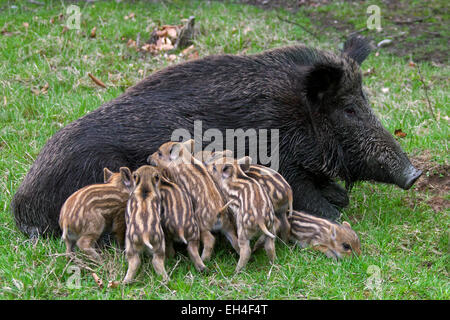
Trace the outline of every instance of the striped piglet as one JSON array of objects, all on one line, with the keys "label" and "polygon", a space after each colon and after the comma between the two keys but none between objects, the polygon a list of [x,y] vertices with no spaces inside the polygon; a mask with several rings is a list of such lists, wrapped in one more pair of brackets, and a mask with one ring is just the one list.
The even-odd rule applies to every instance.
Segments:
[{"label": "striped piglet", "polygon": [[236,224],[240,257],[235,271],[238,272],[246,265],[251,255],[250,240],[255,236],[262,233],[262,237],[264,240],[264,247],[272,263],[276,258],[275,249],[275,218],[273,206],[271,201],[267,194],[258,182],[244,173],[241,166],[247,166],[251,163],[238,163],[238,161],[232,158],[221,158],[215,162],[211,162],[208,166],[208,170],[222,190],[225,200],[230,202],[229,207],[234,215],[234,219]]},{"label": "striped piglet", "polygon": [[59,224],[63,232],[62,237],[66,245],[66,253],[72,252],[74,243],[83,251],[91,256],[94,260],[99,260],[100,256],[93,247],[96,242],[105,231],[110,228],[121,246],[123,246],[125,230],[125,222],[124,213],[126,205],[132,186],[123,180],[122,177],[131,174],[129,168],[121,167],[119,173],[114,173],[104,167],[104,184],[95,184],[87,186],[77,191],[66,200],[61,209],[59,220]]},{"label": "striped piglet", "polygon": [[360,255],[361,251],[361,247],[359,238],[348,222],[343,222],[341,225],[334,222],[298,211],[294,211],[288,218],[291,227],[290,232],[290,240],[296,243],[302,247],[310,246],[314,249],[323,252],[326,256],[337,260],[344,257],[349,256],[353,253]]}]

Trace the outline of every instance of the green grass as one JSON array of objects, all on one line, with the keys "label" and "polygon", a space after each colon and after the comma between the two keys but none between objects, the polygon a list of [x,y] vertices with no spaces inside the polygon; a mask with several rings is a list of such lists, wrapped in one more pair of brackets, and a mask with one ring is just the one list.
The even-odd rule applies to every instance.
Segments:
[{"label": "green grass", "polygon": [[[184,250],[166,264],[172,280],[166,285],[161,283],[146,258],[134,285],[106,288],[107,281],[120,281],[126,273],[126,262],[121,252],[111,247],[104,251],[104,265],[91,265],[81,269],[80,289],[72,289],[67,285],[71,275],[68,268],[77,264],[65,260],[63,243],[55,239],[41,239],[33,244],[16,229],[9,207],[12,196],[44,144],[60,128],[122,93],[127,88],[158,69],[183,61],[182,56],[170,63],[165,57],[142,54],[125,45],[129,38],[135,39],[139,31],[143,42],[147,40],[153,27],[159,24],[179,24],[180,19],[195,15],[200,32],[194,41],[200,57],[222,53],[254,53],[267,49],[301,42],[322,48],[334,49],[342,34],[330,39],[323,35],[316,40],[296,25],[279,21],[277,14],[312,28],[309,18],[301,11],[293,15],[284,11],[264,11],[258,8],[231,3],[168,1],[164,4],[116,2],[79,3],[81,10],[81,29],[62,32],[67,17],[64,2],[48,1],[42,6],[21,2],[0,3],[0,48],[0,229],[0,299],[295,299],[449,299],[449,211],[436,212],[428,205],[434,194],[420,193],[414,188],[406,192],[394,186],[369,183],[356,184],[351,194],[351,205],[343,212],[343,219],[349,221],[361,237],[363,256],[335,263],[315,251],[277,243],[277,261],[272,267],[264,252],[257,252],[242,274],[233,274],[238,257],[227,244],[220,240],[212,260],[206,264],[210,270],[206,275],[196,273]],[[376,112],[390,132],[400,128],[408,135],[399,142],[410,156],[420,155],[427,150],[438,165],[448,163],[449,71],[448,66],[438,68],[427,62],[419,63],[438,121],[431,117],[417,69],[408,65],[408,59],[394,56],[380,49],[378,56],[373,53],[363,65],[363,69],[375,68],[375,72],[364,79]],[[373,278],[371,265],[380,270],[380,292],[366,288]],[[328,6],[339,14],[351,14],[346,2]],[[87,75],[89,71],[107,84],[107,90],[96,86]],[[30,89],[43,87],[47,82],[49,86],[47,94],[35,95]],[[92,276],[93,271],[104,281],[104,288],[98,288]],[[89,38],[92,27],[97,27],[97,38]],[[135,20],[123,19],[132,12],[136,13]],[[389,92],[383,93],[382,88],[389,88]]]}]

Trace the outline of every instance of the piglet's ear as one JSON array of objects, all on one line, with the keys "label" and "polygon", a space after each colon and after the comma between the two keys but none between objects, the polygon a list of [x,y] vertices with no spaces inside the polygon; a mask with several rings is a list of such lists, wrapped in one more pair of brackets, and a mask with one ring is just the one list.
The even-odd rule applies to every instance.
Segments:
[{"label": "piglet's ear", "polygon": [[336,240],[336,229],[335,225],[331,225],[330,232],[330,236],[333,241]]},{"label": "piglet's ear", "polygon": [[345,54],[351,58],[359,64],[357,65],[361,65],[362,63],[367,57],[373,49],[373,47],[365,37],[359,35],[352,36],[345,42],[343,52]]},{"label": "piglet's ear", "polygon": [[233,172],[233,166],[230,164],[225,164],[222,169],[222,174],[223,178],[227,179],[228,178],[232,176]]},{"label": "piglet's ear", "polygon": [[307,72],[305,79],[305,84],[306,96],[310,103],[314,104],[319,103],[326,94],[331,96],[336,92],[341,80],[343,73],[342,67],[341,66],[323,63],[318,63],[310,68]]},{"label": "piglet's ear", "polygon": [[193,154],[194,152],[194,147],[195,143],[194,139],[190,139],[182,143],[183,147],[187,150],[188,150],[189,153]]},{"label": "piglet's ear", "polygon": [[121,175],[122,181],[127,188],[129,188],[133,185],[132,176],[130,169],[127,167],[121,167],[120,170],[119,169]]},{"label": "piglet's ear", "polygon": [[113,172],[112,172],[107,168],[105,167],[103,171],[104,171],[104,183],[107,183],[113,174]]},{"label": "piglet's ear", "polygon": [[346,221],[345,220],[342,224],[343,226],[347,228],[351,228],[351,225]]},{"label": "piglet's ear", "polygon": [[237,162],[240,166],[242,170],[242,171],[247,172],[250,168],[252,162],[252,158],[248,156],[246,156],[237,160]]},{"label": "piglet's ear", "polygon": [[154,173],[153,176],[153,184],[156,190],[158,188],[160,184],[161,178],[159,173]]},{"label": "piglet's ear", "polygon": [[170,160],[173,160],[171,161],[178,159],[180,156],[181,149],[182,144],[181,143],[177,143],[172,146],[170,150]]}]

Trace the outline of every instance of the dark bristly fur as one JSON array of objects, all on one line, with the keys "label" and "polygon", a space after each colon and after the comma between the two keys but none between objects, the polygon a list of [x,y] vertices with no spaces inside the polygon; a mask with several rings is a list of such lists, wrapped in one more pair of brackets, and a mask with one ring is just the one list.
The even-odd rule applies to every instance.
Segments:
[{"label": "dark bristly fur", "polygon": [[[185,127],[192,135],[194,120],[201,120],[203,130],[215,128],[223,132],[229,128],[256,129],[279,129],[279,171],[294,190],[294,208],[334,219],[339,216],[339,209],[348,203],[347,191],[333,181],[339,178],[351,183],[360,180],[371,180],[396,184],[408,190],[420,174],[412,165],[394,138],[381,124],[373,112],[362,87],[362,78],[359,65],[367,54],[366,40],[350,38],[346,44],[342,53],[336,54],[301,46],[279,48],[248,56],[220,55],[190,61],[160,70],[129,89],[122,95],[61,129],[45,145],[15,194],[11,206],[18,229],[30,236],[42,234],[59,234],[58,213],[65,199],[81,187],[101,181],[101,169],[106,166],[115,170],[124,165],[133,170],[144,164],[148,155],[156,151],[163,142],[170,140],[173,130]],[[268,150],[275,149],[269,143]]]}]

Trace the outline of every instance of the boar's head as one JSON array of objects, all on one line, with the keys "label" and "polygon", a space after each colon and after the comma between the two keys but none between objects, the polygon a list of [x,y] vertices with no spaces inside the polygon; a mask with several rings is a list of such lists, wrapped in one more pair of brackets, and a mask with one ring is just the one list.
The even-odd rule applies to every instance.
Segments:
[{"label": "boar's head", "polygon": [[363,38],[358,36],[349,39],[345,44],[340,60],[333,55],[327,56],[312,65],[304,74],[303,85],[304,99],[309,111],[311,122],[322,153],[322,158],[326,166],[331,167],[336,171],[333,175],[342,177],[351,185],[353,181],[364,180],[371,180],[387,183],[393,183],[404,189],[409,189],[420,176],[422,172],[414,167],[396,140],[383,126],[373,111],[363,88],[360,65],[370,52],[370,44]]}]

